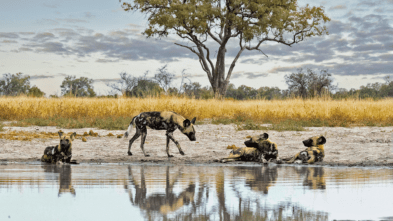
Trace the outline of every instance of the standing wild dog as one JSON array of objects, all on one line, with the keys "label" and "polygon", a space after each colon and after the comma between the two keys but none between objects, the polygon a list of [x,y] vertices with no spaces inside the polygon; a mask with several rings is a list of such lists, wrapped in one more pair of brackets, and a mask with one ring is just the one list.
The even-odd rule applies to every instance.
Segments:
[{"label": "standing wild dog", "polygon": [[76,136],[76,132],[72,133],[70,136],[64,135],[63,137],[63,132],[58,132],[60,139],[59,145],[47,147],[44,151],[44,155],[41,157],[41,161],[44,162],[51,163],[55,163],[59,161],[70,163],[71,162],[72,152],[72,142]]},{"label": "standing wild dog", "polygon": [[277,144],[273,142],[268,139],[269,135],[265,133],[258,136],[251,137],[250,139],[244,142],[246,146],[241,148],[233,149],[230,154],[229,157],[220,159],[222,160],[219,161],[223,163],[231,161],[252,161],[261,162],[265,163],[269,161],[275,161],[279,163]]},{"label": "standing wild dog", "polygon": [[195,133],[196,133],[193,125],[195,122],[196,118],[193,118],[191,121],[178,114],[174,112],[168,111],[164,111],[162,112],[143,112],[133,118],[129,126],[127,131],[124,135],[125,138],[127,138],[131,132],[134,125],[136,128],[136,132],[134,136],[129,140],[128,155],[132,155],[131,151],[131,147],[133,143],[138,137],[142,135],[141,142],[141,148],[145,157],[149,157],[151,155],[146,154],[144,150],[144,145],[147,133],[146,127],[157,130],[166,130],[166,151],[169,158],[174,156],[169,154],[169,140],[172,140],[176,145],[181,155],[184,155],[179,143],[173,136],[173,132],[178,129],[184,134],[192,141],[196,141]]},{"label": "standing wild dog", "polygon": [[325,155],[324,154],[324,145],[326,142],[326,138],[323,136],[315,136],[303,141],[304,146],[308,147],[305,150],[298,153],[291,159],[286,163],[307,163],[311,164],[315,162],[322,162]]}]

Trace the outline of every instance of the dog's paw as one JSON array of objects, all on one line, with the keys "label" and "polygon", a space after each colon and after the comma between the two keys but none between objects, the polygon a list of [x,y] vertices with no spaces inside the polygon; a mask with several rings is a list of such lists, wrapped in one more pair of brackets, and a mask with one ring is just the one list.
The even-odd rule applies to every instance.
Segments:
[{"label": "dog's paw", "polygon": [[266,164],[269,162],[267,160],[263,158],[263,159],[260,160],[261,163]]},{"label": "dog's paw", "polygon": [[180,151],[178,152],[182,155],[186,155],[185,154],[183,151]]},{"label": "dog's paw", "polygon": [[130,152],[127,153],[129,154],[127,155],[132,156],[132,153]]},{"label": "dog's paw", "polygon": [[150,157],[150,155],[148,154],[143,155],[146,157]]},{"label": "dog's paw", "polygon": [[173,155],[168,155],[169,158],[174,157]]}]

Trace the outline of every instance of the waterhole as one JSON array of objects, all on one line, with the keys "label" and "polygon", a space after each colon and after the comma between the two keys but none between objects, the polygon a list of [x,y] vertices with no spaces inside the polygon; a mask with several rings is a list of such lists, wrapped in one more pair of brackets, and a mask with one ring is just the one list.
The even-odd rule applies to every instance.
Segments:
[{"label": "waterhole", "polygon": [[393,220],[393,169],[385,168],[369,168],[331,167],[259,165],[245,166],[227,165],[223,166],[207,165],[143,165],[139,164],[123,165],[108,164],[96,165],[87,164],[71,165],[9,164],[0,166],[0,220],[136,220],[321,220],[350,219],[354,220],[377,219]]}]

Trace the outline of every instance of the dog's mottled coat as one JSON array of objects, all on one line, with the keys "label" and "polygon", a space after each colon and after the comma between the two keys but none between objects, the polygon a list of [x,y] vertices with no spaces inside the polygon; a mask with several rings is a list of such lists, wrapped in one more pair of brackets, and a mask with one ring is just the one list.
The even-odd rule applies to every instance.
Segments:
[{"label": "dog's mottled coat", "polygon": [[41,161],[43,162],[52,163],[56,163],[59,161],[69,163],[71,162],[72,154],[72,142],[77,134],[75,132],[70,135],[71,136],[65,135],[63,135],[63,132],[58,132],[60,140],[59,144],[55,146],[50,146],[45,148],[43,156],[41,157]]},{"label": "dog's mottled coat", "polygon": [[133,118],[129,126],[127,131],[124,135],[125,138],[127,138],[131,132],[134,125],[136,128],[136,133],[129,141],[128,155],[132,155],[131,151],[131,147],[134,141],[140,136],[142,136],[141,141],[141,148],[145,157],[150,156],[144,152],[144,145],[147,133],[147,127],[157,130],[166,130],[166,135],[167,139],[166,146],[166,152],[169,158],[174,156],[169,154],[169,140],[172,140],[176,145],[181,155],[185,155],[184,154],[179,143],[173,136],[173,132],[178,129],[184,134],[192,141],[196,141],[196,132],[193,124],[195,123],[196,118],[193,118],[191,121],[178,114],[174,112],[168,111],[161,112],[145,112],[141,113]]},{"label": "dog's mottled coat", "polygon": [[326,142],[326,138],[323,136],[315,136],[303,141],[304,146],[308,147],[305,150],[298,153],[291,159],[286,163],[306,163],[311,164],[317,162],[322,162],[325,155],[324,152],[324,145]]},{"label": "dog's mottled coat", "polygon": [[265,133],[258,136],[251,137],[250,139],[244,142],[246,146],[241,148],[233,149],[230,154],[229,157],[220,159],[220,162],[239,161],[253,161],[266,163],[266,162],[275,160],[279,162],[277,144],[269,140],[268,137],[269,137],[267,133]]}]

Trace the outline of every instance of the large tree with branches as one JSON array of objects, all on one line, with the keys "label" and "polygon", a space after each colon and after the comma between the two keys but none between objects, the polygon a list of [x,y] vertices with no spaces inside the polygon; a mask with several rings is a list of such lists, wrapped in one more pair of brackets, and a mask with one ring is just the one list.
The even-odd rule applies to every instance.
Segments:
[{"label": "large tree with branches", "polygon": [[[290,46],[313,36],[320,36],[328,33],[324,23],[331,20],[325,15],[323,7],[298,6],[297,0],[132,0],[121,5],[125,11],[137,11],[148,15],[148,26],[143,33],[148,37],[164,37],[170,34],[177,34],[180,38],[190,41],[193,45],[174,43],[177,45],[186,48],[198,56],[202,68],[206,73],[217,98],[225,95],[230,78],[237,61],[244,50],[257,50],[263,53],[261,49],[262,43],[273,42]],[[238,38],[239,50],[231,62],[228,72],[225,68],[226,48],[231,38]],[[211,39],[216,43],[218,48],[215,60],[210,49],[207,45]]]}]

